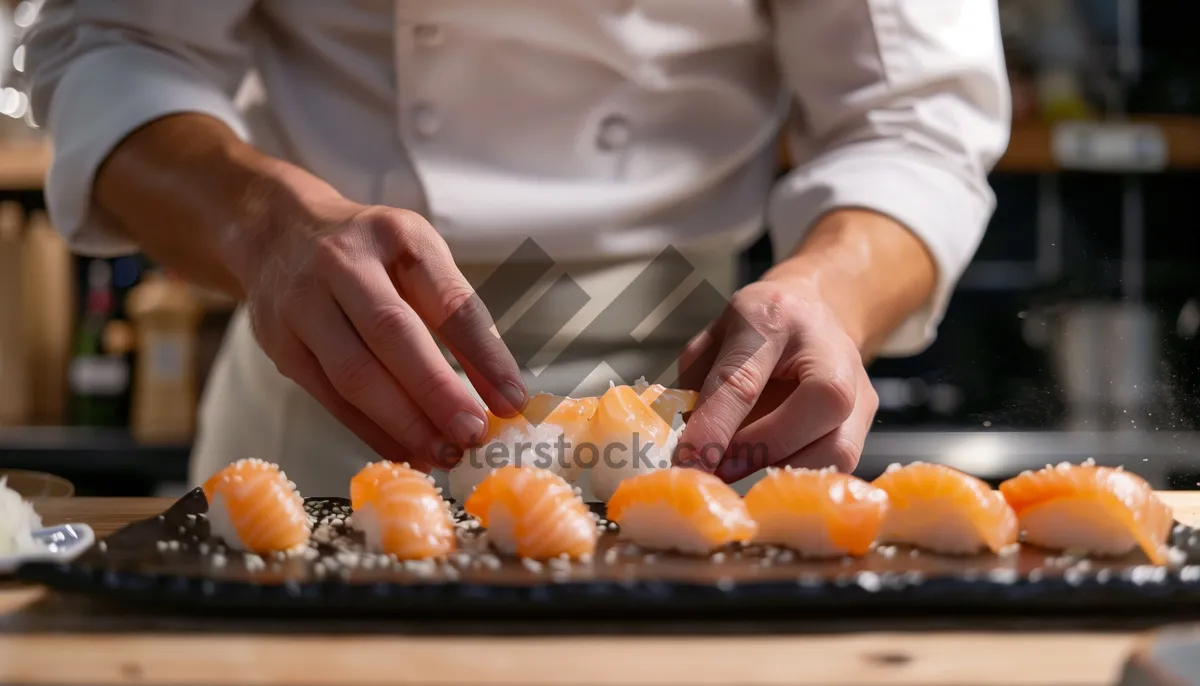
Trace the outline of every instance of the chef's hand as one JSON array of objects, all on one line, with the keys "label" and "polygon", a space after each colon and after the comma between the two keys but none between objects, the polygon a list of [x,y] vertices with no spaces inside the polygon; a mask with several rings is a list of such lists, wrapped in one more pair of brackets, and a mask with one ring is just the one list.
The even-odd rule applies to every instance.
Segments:
[{"label": "chef's hand", "polygon": [[278,232],[261,246],[256,278],[246,288],[254,330],[261,345],[282,373],[300,385],[379,454],[393,460],[406,460],[419,468],[448,468],[461,457],[462,449],[477,444],[486,429],[486,415],[442,354],[434,339],[435,334],[454,355],[485,402],[501,416],[514,416],[524,404],[525,390],[517,364],[495,330],[491,316],[455,264],[444,240],[420,214],[400,209],[363,206],[343,200],[325,202],[310,224]]},{"label": "chef's hand", "polygon": [[797,252],[755,282],[735,292],[724,314],[690,343],[680,361],[681,385],[701,391],[679,444],[677,462],[714,472],[729,483],[768,466],[832,467],[848,472],[856,468],[879,401],[863,365],[891,332],[930,297],[934,284],[936,267],[921,242],[904,227],[881,215],[859,210],[834,211],[817,224]]},{"label": "chef's hand", "polygon": [[700,388],[700,397],[679,444],[690,447],[693,461],[730,483],[767,466],[823,467],[831,465],[844,472],[854,470],[879,403],[866,372],[859,349],[813,286],[807,282],[759,281],[736,292],[725,314],[690,344],[683,357],[684,385]]},{"label": "chef's hand", "polygon": [[497,334],[489,313],[455,265],[445,242],[423,217],[411,211],[352,203],[329,184],[293,164],[268,156],[242,140],[225,123],[203,114],[183,113],[157,118],[126,137],[106,159],[97,174],[94,196],[111,226],[156,261],[191,280],[248,301],[257,340],[282,373],[294,380],[383,458],[409,461],[414,467],[449,466],[485,432],[486,415],[435,344],[435,335],[452,352],[491,411],[511,418],[523,407],[526,391],[515,360]]}]

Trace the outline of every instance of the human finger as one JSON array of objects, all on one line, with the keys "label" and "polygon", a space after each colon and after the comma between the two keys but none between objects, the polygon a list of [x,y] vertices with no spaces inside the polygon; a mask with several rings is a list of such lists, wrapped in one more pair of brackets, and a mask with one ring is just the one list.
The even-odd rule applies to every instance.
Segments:
[{"label": "human finger", "polygon": [[303,301],[303,313],[293,313],[289,322],[297,337],[318,361],[329,382],[341,397],[364,414],[412,453],[427,461],[442,459],[453,449],[359,337],[331,294],[325,291],[317,291]]},{"label": "human finger", "polygon": [[390,271],[402,294],[457,360],[485,403],[499,416],[513,417],[524,408],[528,393],[517,362],[497,331],[491,314],[457,266],[444,240],[423,217],[415,213],[395,211],[381,216],[375,229],[387,252],[395,256]]},{"label": "human finger", "polygon": [[487,430],[487,417],[477,401],[471,396],[462,380],[452,369],[420,317],[401,297],[382,263],[375,261],[365,261],[331,276],[329,283],[334,298],[369,349],[440,432],[463,448],[475,446]]}]

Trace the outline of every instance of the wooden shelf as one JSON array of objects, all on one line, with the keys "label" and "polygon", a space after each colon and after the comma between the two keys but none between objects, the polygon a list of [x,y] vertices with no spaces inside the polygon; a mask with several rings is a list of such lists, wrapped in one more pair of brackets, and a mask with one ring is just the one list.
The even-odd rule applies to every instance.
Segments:
[{"label": "wooden shelf", "polygon": [[39,190],[43,188],[45,175],[49,167],[52,156],[52,146],[46,141],[32,141],[28,142],[0,142],[0,190],[14,191]]},{"label": "wooden shelf", "polygon": [[[1064,165],[1053,153],[1053,137],[1057,128],[1054,123],[1034,122],[1014,127],[1007,151],[996,167],[996,171],[1033,173],[1059,171],[1064,169]],[[1156,129],[1161,135],[1167,151],[1166,168],[1174,170],[1200,169],[1200,117],[1151,117],[1131,119],[1127,124],[1138,125],[1147,125]]]},{"label": "wooden shelf", "polygon": [[[1014,126],[1007,151],[996,167],[997,172],[1024,173],[1042,173],[1060,171],[1070,167],[1057,159],[1053,151],[1053,141],[1056,125],[1043,122],[1030,122]],[[0,190],[16,191],[41,189],[53,153],[49,141],[22,143],[0,143]],[[1134,118],[1128,123],[1149,125],[1160,133],[1167,149],[1166,167],[1175,170],[1200,169],[1200,117],[1172,116]],[[780,163],[785,168],[792,166],[782,141],[780,147]]]},{"label": "wooden shelf", "polygon": [[[1045,122],[1030,122],[1014,125],[1006,153],[995,167],[995,171],[1010,173],[1046,173],[1069,170],[1073,165],[1063,163],[1054,153],[1053,141],[1056,130],[1061,130],[1056,124]],[[1165,168],[1175,170],[1200,169],[1200,117],[1170,116],[1157,116],[1131,119],[1128,124],[1145,125],[1161,134],[1167,152]],[[781,140],[780,149],[780,162],[784,169],[792,167],[785,146]],[[1101,129],[1110,128],[1103,122],[1096,122]],[[1063,125],[1079,124],[1084,122],[1071,122]]]}]

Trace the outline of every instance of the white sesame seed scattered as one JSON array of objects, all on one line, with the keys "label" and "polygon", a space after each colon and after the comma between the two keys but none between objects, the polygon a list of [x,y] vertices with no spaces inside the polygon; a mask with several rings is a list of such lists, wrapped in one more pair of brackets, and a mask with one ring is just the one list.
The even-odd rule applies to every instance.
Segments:
[{"label": "white sesame seed scattered", "polygon": [[243,562],[248,572],[262,571],[266,568],[266,564],[262,557],[256,554],[250,553],[245,553],[243,556]]},{"label": "white sesame seed scattered", "polygon": [[615,546],[606,550],[603,557],[603,562],[608,565],[615,564],[618,560],[620,552]]},{"label": "white sesame seed scattered", "polygon": [[528,558],[522,558],[521,561],[522,566],[527,570],[533,573],[540,573],[544,566],[536,560]]},{"label": "white sesame seed scattered", "polygon": [[711,555],[710,560],[715,563],[719,564],[724,562],[726,558],[726,554],[723,552],[716,552]]},{"label": "white sesame seed scattered", "polygon": [[167,542],[160,540],[155,542],[156,549],[160,552],[165,552],[167,549]]},{"label": "white sesame seed scattered", "polygon": [[886,545],[877,547],[877,552],[885,558],[890,559],[894,558],[898,551],[897,547],[893,545]]},{"label": "white sesame seed scattered", "polygon": [[723,592],[730,592],[735,586],[735,582],[733,578],[727,577],[721,577],[716,584],[717,588]]},{"label": "white sesame seed scattered", "polygon": [[107,543],[104,541],[99,541],[97,545],[98,550],[102,553],[107,552]]},{"label": "white sesame seed scattered", "polygon": [[1043,570],[1039,569],[1033,569],[1028,573],[1027,577],[1030,582],[1035,583],[1039,582],[1044,576]]},{"label": "white sesame seed scattered", "polygon": [[1019,579],[1019,575],[1015,569],[1007,568],[992,569],[987,574],[989,581],[1002,584],[1009,585],[1015,583]]},{"label": "white sesame seed scattered", "polygon": [[1170,566],[1178,566],[1184,563],[1187,559],[1187,553],[1183,550],[1177,547],[1170,547],[1167,552],[1167,561]]},{"label": "white sesame seed scattered", "polygon": [[872,572],[866,571],[858,574],[857,579],[858,585],[868,592],[877,592],[883,586],[879,576]]},{"label": "white sesame seed scattered", "polygon": [[221,568],[225,566],[227,560],[225,556],[221,554],[214,554],[210,559],[212,566],[217,568]]}]

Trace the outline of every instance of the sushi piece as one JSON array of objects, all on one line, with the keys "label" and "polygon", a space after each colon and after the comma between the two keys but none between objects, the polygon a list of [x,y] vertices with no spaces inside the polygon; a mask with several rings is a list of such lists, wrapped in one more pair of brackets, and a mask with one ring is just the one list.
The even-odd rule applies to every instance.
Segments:
[{"label": "sushi piece", "polygon": [[634,389],[659,417],[674,429],[681,429],[684,425],[683,416],[695,409],[699,394],[695,391],[680,389],[670,389],[658,384],[649,385],[643,377],[634,384]]},{"label": "sushi piece", "polygon": [[1126,554],[1139,547],[1154,564],[1164,564],[1167,559],[1167,539],[1175,521],[1171,508],[1159,499],[1149,484],[1141,477],[1118,468],[1100,467],[1090,461],[1081,465],[1065,463],[1035,471],[1027,471],[1002,483],[999,490],[1016,513],[1027,542],[1042,547],[1059,550],[1074,549],[1101,556]]},{"label": "sushi piece", "polygon": [[621,537],[641,547],[658,550],[671,550],[687,554],[708,554],[731,543],[747,543],[753,540],[759,529],[743,500],[731,487],[713,474],[690,468],[671,467],[631,477],[621,482],[608,502],[607,518],[619,525]]},{"label": "sushi piece", "polygon": [[576,458],[590,467],[589,483],[592,495],[606,503],[625,479],[671,467],[672,458],[681,430],[675,429],[652,409],[651,405],[632,386],[613,386],[600,397],[591,425],[593,454]]},{"label": "sushi piece", "polygon": [[255,458],[243,458],[219,471],[203,484],[202,489],[208,501],[207,518],[212,536],[222,539],[229,547],[258,554],[289,551],[305,546],[310,539],[311,529],[301,496],[277,465]]},{"label": "sushi piece", "polygon": [[499,467],[508,465],[540,467],[574,480],[580,471],[573,458],[577,447],[589,440],[589,421],[597,405],[597,398],[574,399],[542,393],[531,397],[522,412],[511,418],[504,418],[488,413],[488,431],[480,445],[467,451],[460,462],[448,471],[448,484],[451,497],[458,502],[464,502],[479,483]]},{"label": "sushi piece", "polygon": [[803,557],[820,558],[864,555],[872,549],[882,528],[888,509],[888,496],[885,491],[852,475],[839,472],[833,467],[817,470],[788,468],[781,469],[768,468],[766,475],[749,490],[744,499],[748,511],[759,527],[754,542],[790,548]]},{"label": "sushi piece", "polygon": [[561,476],[544,468],[509,466],[497,468],[479,484],[465,503],[466,512],[476,518],[485,529],[489,543],[503,553],[536,560],[545,560],[558,557],[579,558],[593,554],[599,536],[595,518],[573,487]]},{"label": "sushi piece", "polygon": [[939,553],[958,555],[976,554],[985,551],[1000,554],[1018,541],[1018,528],[1016,515],[1001,494],[979,479],[946,466],[918,462],[902,467],[892,466],[872,484],[888,493],[889,505],[880,538],[887,542],[911,545]]},{"label": "sushi piece", "polygon": [[349,482],[354,526],[363,532],[366,546],[373,551],[391,554],[402,560],[409,560],[441,557],[453,551],[457,543],[454,521],[448,505],[428,476],[407,466],[386,461],[368,464]]}]

